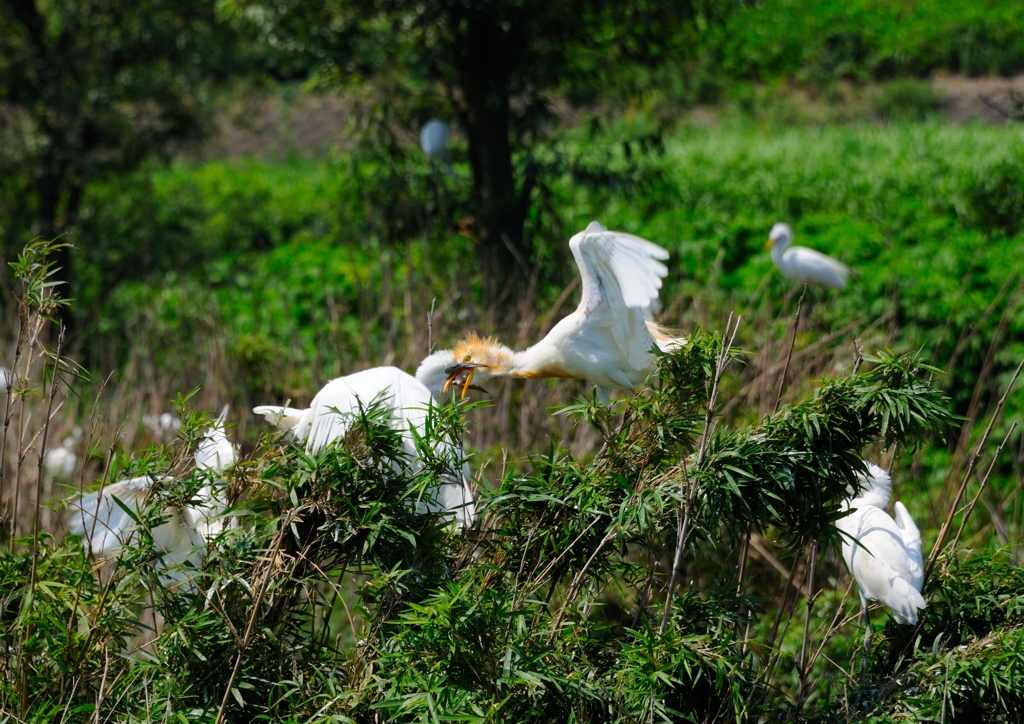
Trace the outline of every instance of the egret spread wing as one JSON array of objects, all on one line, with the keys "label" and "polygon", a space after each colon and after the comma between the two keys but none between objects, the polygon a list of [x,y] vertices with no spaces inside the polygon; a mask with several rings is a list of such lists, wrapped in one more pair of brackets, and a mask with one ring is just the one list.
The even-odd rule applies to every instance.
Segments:
[{"label": "egret spread wing", "polygon": [[607,328],[615,344],[634,369],[643,369],[650,365],[650,351],[653,341],[645,321],[645,312],[657,297],[668,268],[660,261],[668,258],[668,252],[653,243],[629,234],[609,231],[594,221],[584,231],[572,237],[570,247],[580,270],[583,296],[577,312],[581,314],[580,325],[596,324]]},{"label": "egret spread wing", "polygon": [[126,542],[134,529],[135,523],[131,516],[116,502],[115,498],[132,511],[140,511],[153,481],[150,477],[137,477],[108,485],[99,490],[84,494],[69,503],[67,521],[70,533],[80,535],[94,554],[100,556],[108,556]]}]

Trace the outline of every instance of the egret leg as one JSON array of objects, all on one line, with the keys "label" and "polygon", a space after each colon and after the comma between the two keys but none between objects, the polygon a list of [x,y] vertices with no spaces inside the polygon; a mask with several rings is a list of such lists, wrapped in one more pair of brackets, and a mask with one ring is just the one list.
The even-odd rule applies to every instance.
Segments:
[{"label": "egret leg", "polygon": [[603,405],[607,406],[611,398],[611,390],[605,387],[600,386],[596,386],[596,390],[598,401]]},{"label": "egret leg", "polygon": [[865,630],[861,671],[861,680],[865,679],[869,658],[871,639],[871,634],[869,608],[868,601],[862,597],[862,619],[864,624]]}]

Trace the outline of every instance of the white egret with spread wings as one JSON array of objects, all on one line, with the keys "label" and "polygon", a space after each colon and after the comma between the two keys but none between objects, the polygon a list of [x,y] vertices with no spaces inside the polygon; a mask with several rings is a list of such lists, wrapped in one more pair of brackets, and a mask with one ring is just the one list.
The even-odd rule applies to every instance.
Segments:
[{"label": "white egret with spread wings", "polygon": [[461,387],[463,396],[474,385],[495,377],[585,379],[597,385],[599,398],[609,400],[610,389],[632,390],[641,385],[656,367],[652,348],[670,349],[686,341],[674,336],[648,318],[668,270],[662,262],[670,256],[665,249],[649,241],[627,233],[611,231],[594,221],[585,230],[573,236],[569,243],[580,273],[583,296],[576,310],[558,322],[542,340],[526,350],[515,351],[496,341],[470,334],[453,348],[433,353],[421,362],[416,376],[436,395],[445,394],[452,385]]}]

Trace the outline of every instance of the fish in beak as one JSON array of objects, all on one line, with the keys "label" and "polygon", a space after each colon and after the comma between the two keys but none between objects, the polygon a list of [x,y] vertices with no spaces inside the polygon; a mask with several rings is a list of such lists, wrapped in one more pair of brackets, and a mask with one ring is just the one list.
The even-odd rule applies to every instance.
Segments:
[{"label": "fish in beak", "polygon": [[471,384],[477,368],[485,368],[490,366],[480,363],[466,362],[462,362],[445,369],[448,377],[443,389],[443,393],[447,393],[450,387],[454,385],[462,388],[461,398],[464,399],[469,389],[472,389],[487,393],[485,389]]}]

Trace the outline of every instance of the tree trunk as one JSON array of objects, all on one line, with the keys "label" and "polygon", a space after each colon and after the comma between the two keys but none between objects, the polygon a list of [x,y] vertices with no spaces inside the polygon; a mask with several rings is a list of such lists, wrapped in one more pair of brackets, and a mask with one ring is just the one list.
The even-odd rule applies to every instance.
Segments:
[{"label": "tree trunk", "polygon": [[459,115],[468,137],[479,233],[477,254],[484,281],[485,299],[493,301],[511,294],[515,298],[524,292],[529,271],[529,247],[523,236],[525,209],[516,188],[510,140],[510,64],[516,51],[508,46],[515,43],[497,13],[489,9],[461,9],[466,15],[452,18],[454,27],[463,26],[454,55],[458,60],[456,67],[462,104]]}]

